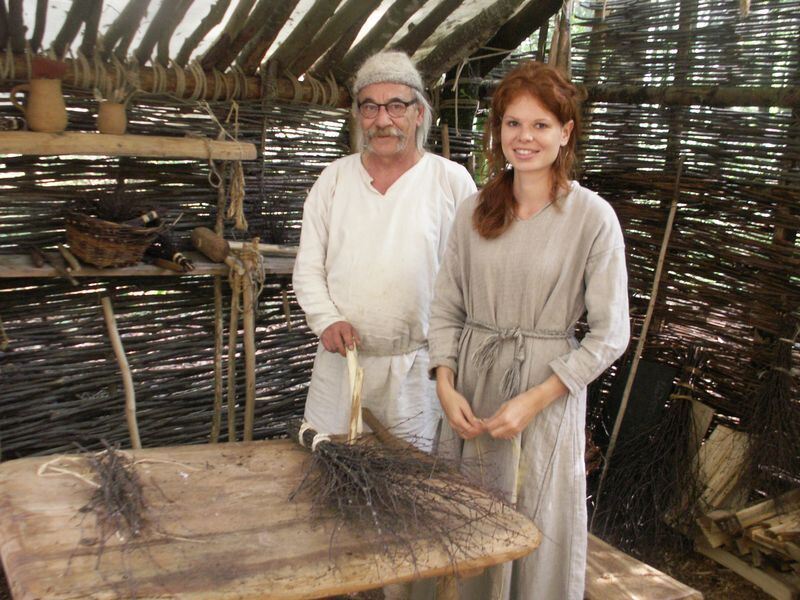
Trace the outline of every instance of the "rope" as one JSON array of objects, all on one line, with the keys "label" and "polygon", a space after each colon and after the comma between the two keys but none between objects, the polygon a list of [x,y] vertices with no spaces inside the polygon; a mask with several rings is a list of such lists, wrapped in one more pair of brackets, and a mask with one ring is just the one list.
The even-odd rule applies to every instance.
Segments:
[{"label": "rope", "polygon": [[230,179],[229,190],[229,202],[226,216],[235,220],[234,227],[239,230],[246,231],[248,228],[248,223],[245,217],[244,212],[245,182],[242,164],[241,161],[233,161]]},{"label": "rope", "polygon": [[239,97],[246,92],[247,82],[247,76],[239,65],[235,64],[231,67],[231,72],[234,76],[235,84],[234,99]]},{"label": "rope", "polygon": [[336,80],[330,72],[326,78],[329,84],[330,88],[330,94],[329,98],[331,107],[337,107],[339,100],[339,88],[338,84]]},{"label": "rope", "polygon": [[219,70],[215,68],[212,68],[212,73],[214,80],[214,93],[212,99],[215,102],[219,101],[219,97],[224,84],[227,93],[227,86],[225,83],[225,79]]},{"label": "rope", "polygon": [[181,66],[171,59],[171,64],[174,70],[176,75],[176,87],[175,96],[182,99],[185,92],[186,82],[186,75],[184,70]]},{"label": "rope", "polygon": [[10,42],[7,46],[4,60],[0,66],[0,78],[5,79],[14,79],[14,71],[15,67],[14,56],[13,51],[12,53]]},{"label": "rope", "polygon": [[293,89],[293,97],[292,102],[298,103],[302,98],[302,88],[298,80],[290,71],[286,70],[284,72],[285,76],[289,79],[292,85]]},{"label": "rope", "polygon": [[195,86],[189,100],[196,101],[201,97],[205,97],[207,89],[207,79],[200,64],[196,60],[189,63],[189,69],[195,80]]}]

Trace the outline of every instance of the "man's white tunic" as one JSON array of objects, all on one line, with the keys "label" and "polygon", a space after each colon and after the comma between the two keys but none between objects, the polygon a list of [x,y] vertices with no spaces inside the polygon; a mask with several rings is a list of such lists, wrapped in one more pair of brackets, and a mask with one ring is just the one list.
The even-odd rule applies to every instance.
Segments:
[{"label": "man's white tunic", "polygon": [[[309,194],[304,209],[300,246],[294,269],[293,287],[311,329],[319,337],[328,326],[338,321],[348,321],[362,337],[358,356],[365,373],[361,402],[398,435],[423,447],[430,447],[440,414],[434,383],[428,380],[427,331],[434,284],[458,203],[476,190],[473,180],[464,167],[427,152],[382,195],[372,185],[370,175],[362,164],[359,153],[335,161],[322,172]],[[321,433],[347,433],[350,399],[346,360],[338,354],[327,352],[319,343],[306,405],[305,419]]]}]

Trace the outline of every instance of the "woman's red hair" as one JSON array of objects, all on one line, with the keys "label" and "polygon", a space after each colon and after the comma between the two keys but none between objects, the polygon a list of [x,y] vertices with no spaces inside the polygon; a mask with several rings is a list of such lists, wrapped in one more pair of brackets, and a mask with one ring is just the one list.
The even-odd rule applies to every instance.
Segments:
[{"label": "woman's red hair", "polygon": [[488,122],[484,134],[484,146],[489,168],[489,180],[482,190],[473,217],[473,226],[482,237],[489,239],[497,238],[510,226],[514,219],[513,170],[509,169],[501,145],[501,129],[503,116],[508,106],[519,96],[526,95],[533,97],[557,117],[562,126],[572,120],[574,126],[567,144],[561,148],[552,168],[553,179],[552,198],[557,198],[559,193],[567,190],[574,165],[576,140],[580,132],[580,92],[559,70],[542,63],[531,61],[517,66],[504,77],[493,94]]}]

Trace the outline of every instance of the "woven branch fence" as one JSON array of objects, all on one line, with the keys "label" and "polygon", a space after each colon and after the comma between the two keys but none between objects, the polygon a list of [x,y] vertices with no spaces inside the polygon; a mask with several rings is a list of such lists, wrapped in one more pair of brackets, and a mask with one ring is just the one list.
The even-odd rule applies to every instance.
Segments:
[{"label": "woven branch fence", "polygon": [[[8,344],[0,352],[0,459],[70,450],[74,442],[97,448],[101,438],[129,445],[124,413],[124,391],[100,306],[100,293],[111,292],[118,326],[133,376],[141,439],[145,446],[208,442],[211,430],[214,390],[214,317],[213,278],[212,277],[82,278],[78,289],[62,279],[0,279],[0,315]],[[256,234],[263,242],[295,245],[299,239],[303,200],[324,165],[348,153],[347,111],[294,104],[241,103],[234,118],[227,103],[206,105],[142,96],[129,109],[128,133],[217,137],[221,128],[259,147],[259,159],[243,163],[245,179],[244,213],[250,228],[245,234],[226,222],[227,239],[248,239]],[[51,251],[64,240],[63,212],[79,199],[96,199],[115,194],[121,180],[123,194],[135,201],[158,206],[169,221],[180,217],[174,229],[181,244],[189,249],[188,232],[197,225],[212,226],[217,214],[217,191],[209,181],[224,165],[200,160],[91,157],[60,157],[6,156],[0,159],[4,176],[0,184],[0,256],[25,254],[29,244]],[[289,275],[268,276],[258,304],[257,326],[255,439],[283,435],[286,421],[302,413],[316,343],[293,296]],[[93,130],[95,102],[82,94],[68,97],[70,130]],[[236,379],[238,407],[237,432],[241,440],[245,378],[240,335]],[[465,162],[475,143],[475,135],[450,136],[451,155]],[[227,284],[224,288],[223,320],[227,331],[230,294]],[[222,441],[227,441],[227,405],[223,398]],[[431,151],[442,152],[437,129],[431,134]],[[12,106],[0,103],[0,117],[14,117]],[[222,356],[228,355],[226,332]]]}]

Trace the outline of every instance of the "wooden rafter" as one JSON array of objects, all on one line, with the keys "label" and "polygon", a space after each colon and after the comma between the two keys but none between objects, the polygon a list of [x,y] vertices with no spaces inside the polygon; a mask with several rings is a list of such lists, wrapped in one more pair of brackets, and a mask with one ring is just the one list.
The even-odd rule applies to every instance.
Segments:
[{"label": "wooden rafter", "polygon": [[138,47],[134,52],[134,56],[138,63],[142,65],[149,61],[154,50],[164,32],[173,28],[175,22],[180,16],[179,11],[183,2],[171,1],[162,1],[162,2],[144,34]]},{"label": "wooden rafter", "polygon": [[250,74],[255,73],[268,50],[291,15],[299,0],[285,0],[275,3],[272,11],[268,17],[264,19],[262,27],[256,34],[252,35],[237,58],[237,63],[245,73]]},{"label": "wooden rafter", "polygon": [[125,6],[119,15],[108,27],[103,38],[103,43],[104,57],[108,57],[118,42],[127,41],[124,45],[124,49],[121,53],[117,53],[117,58],[124,58],[133,36],[147,12],[151,0],[130,0]]},{"label": "wooden rafter", "polygon": [[223,30],[208,50],[205,52],[200,61],[202,68],[207,71],[211,69],[225,50],[231,43],[245,23],[256,0],[239,0],[238,4],[229,18]]},{"label": "wooden rafter", "polygon": [[71,45],[80,30],[81,26],[90,18],[90,14],[95,5],[94,0],[75,0],[71,6],[66,16],[63,26],[55,38],[52,44],[52,48],[57,57],[63,57]]},{"label": "wooden rafter", "polygon": [[169,52],[170,41],[176,29],[185,16],[194,0],[177,0],[175,3],[175,11],[169,24],[162,29],[157,45],[157,55],[156,59],[160,64],[165,66],[169,64],[170,57]]},{"label": "wooden rafter", "polygon": [[45,30],[48,4],[47,0],[37,0],[34,30],[30,42],[31,51],[35,53],[40,50]]},{"label": "wooden rafter", "polygon": [[427,55],[418,63],[418,67],[428,81],[433,80],[463,59],[472,55],[489,40],[515,11],[523,0],[498,0],[474,17],[456,28],[452,33],[447,36]]},{"label": "wooden rafter", "polygon": [[90,5],[85,22],[84,35],[83,40],[80,47],[80,51],[86,56],[91,56],[95,49],[97,41],[99,24],[102,11],[103,0],[89,0]]},{"label": "wooden rafter", "polygon": [[356,46],[350,49],[343,58],[336,66],[335,74],[343,80],[353,74],[363,61],[374,53],[383,49],[397,32],[425,2],[425,0],[395,0],[380,19]]},{"label": "wooden rafter", "polygon": [[334,44],[351,29],[355,27],[357,23],[363,23],[371,12],[380,4],[380,0],[347,0],[334,14],[294,61],[292,65],[292,72],[296,75],[303,74]]},{"label": "wooden rafter", "polygon": [[270,56],[268,61],[276,63],[280,70],[292,70],[292,64],[301,51],[308,46],[309,41],[314,37],[314,33],[320,30],[334,13],[341,0],[317,0],[292,30],[288,36]]},{"label": "wooden rafter", "polygon": [[782,88],[764,87],[685,86],[681,87],[673,86],[664,87],[653,86],[598,85],[587,87],[588,101],[593,102],[603,102],[633,104],[660,104],[670,106],[693,106],[697,105],[721,107],[748,106],[800,108],[800,87],[791,86]]},{"label": "wooden rafter", "polygon": [[279,12],[284,2],[276,2],[272,0],[258,0],[247,19],[232,40],[219,52],[216,59],[211,67],[223,71],[230,66],[249,41],[257,37],[262,29],[268,28],[275,14]]},{"label": "wooden rafter", "polygon": [[202,20],[200,24],[186,39],[181,47],[175,60],[177,64],[183,67],[188,63],[192,53],[212,28],[221,22],[230,4],[231,0],[217,0],[217,1],[206,16]]},{"label": "wooden rafter", "polygon": [[392,45],[392,48],[403,51],[412,56],[420,46],[428,39],[447,17],[451,15],[465,0],[442,0],[439,4],[418,23],[412,28],[396,43]]},{"label": "wooden rafter", "polygon": [[[548,22],[551,16],[557,13],[563,4],[563,0],[530,0],[518,12],[501,27],[493,37],[486,42],[486,47],[492,49],[491,56],[472,60],[472,71],[482,77],[486,75],[535,31]],[[497,49],[507,50],[507,54],[496,54]]]},{"label": "wooden rafter", "polygon": [[9,33],[8,14],[5,2],[5,0],[0,0],[0,47],[6,47],[8,41]]},{"label": "wooden rafter", "polygon": [[13,52],[22,52],[25,48],[25,29],[23,14],[23,0],[9,0],[8,22],[11,45]]}]

